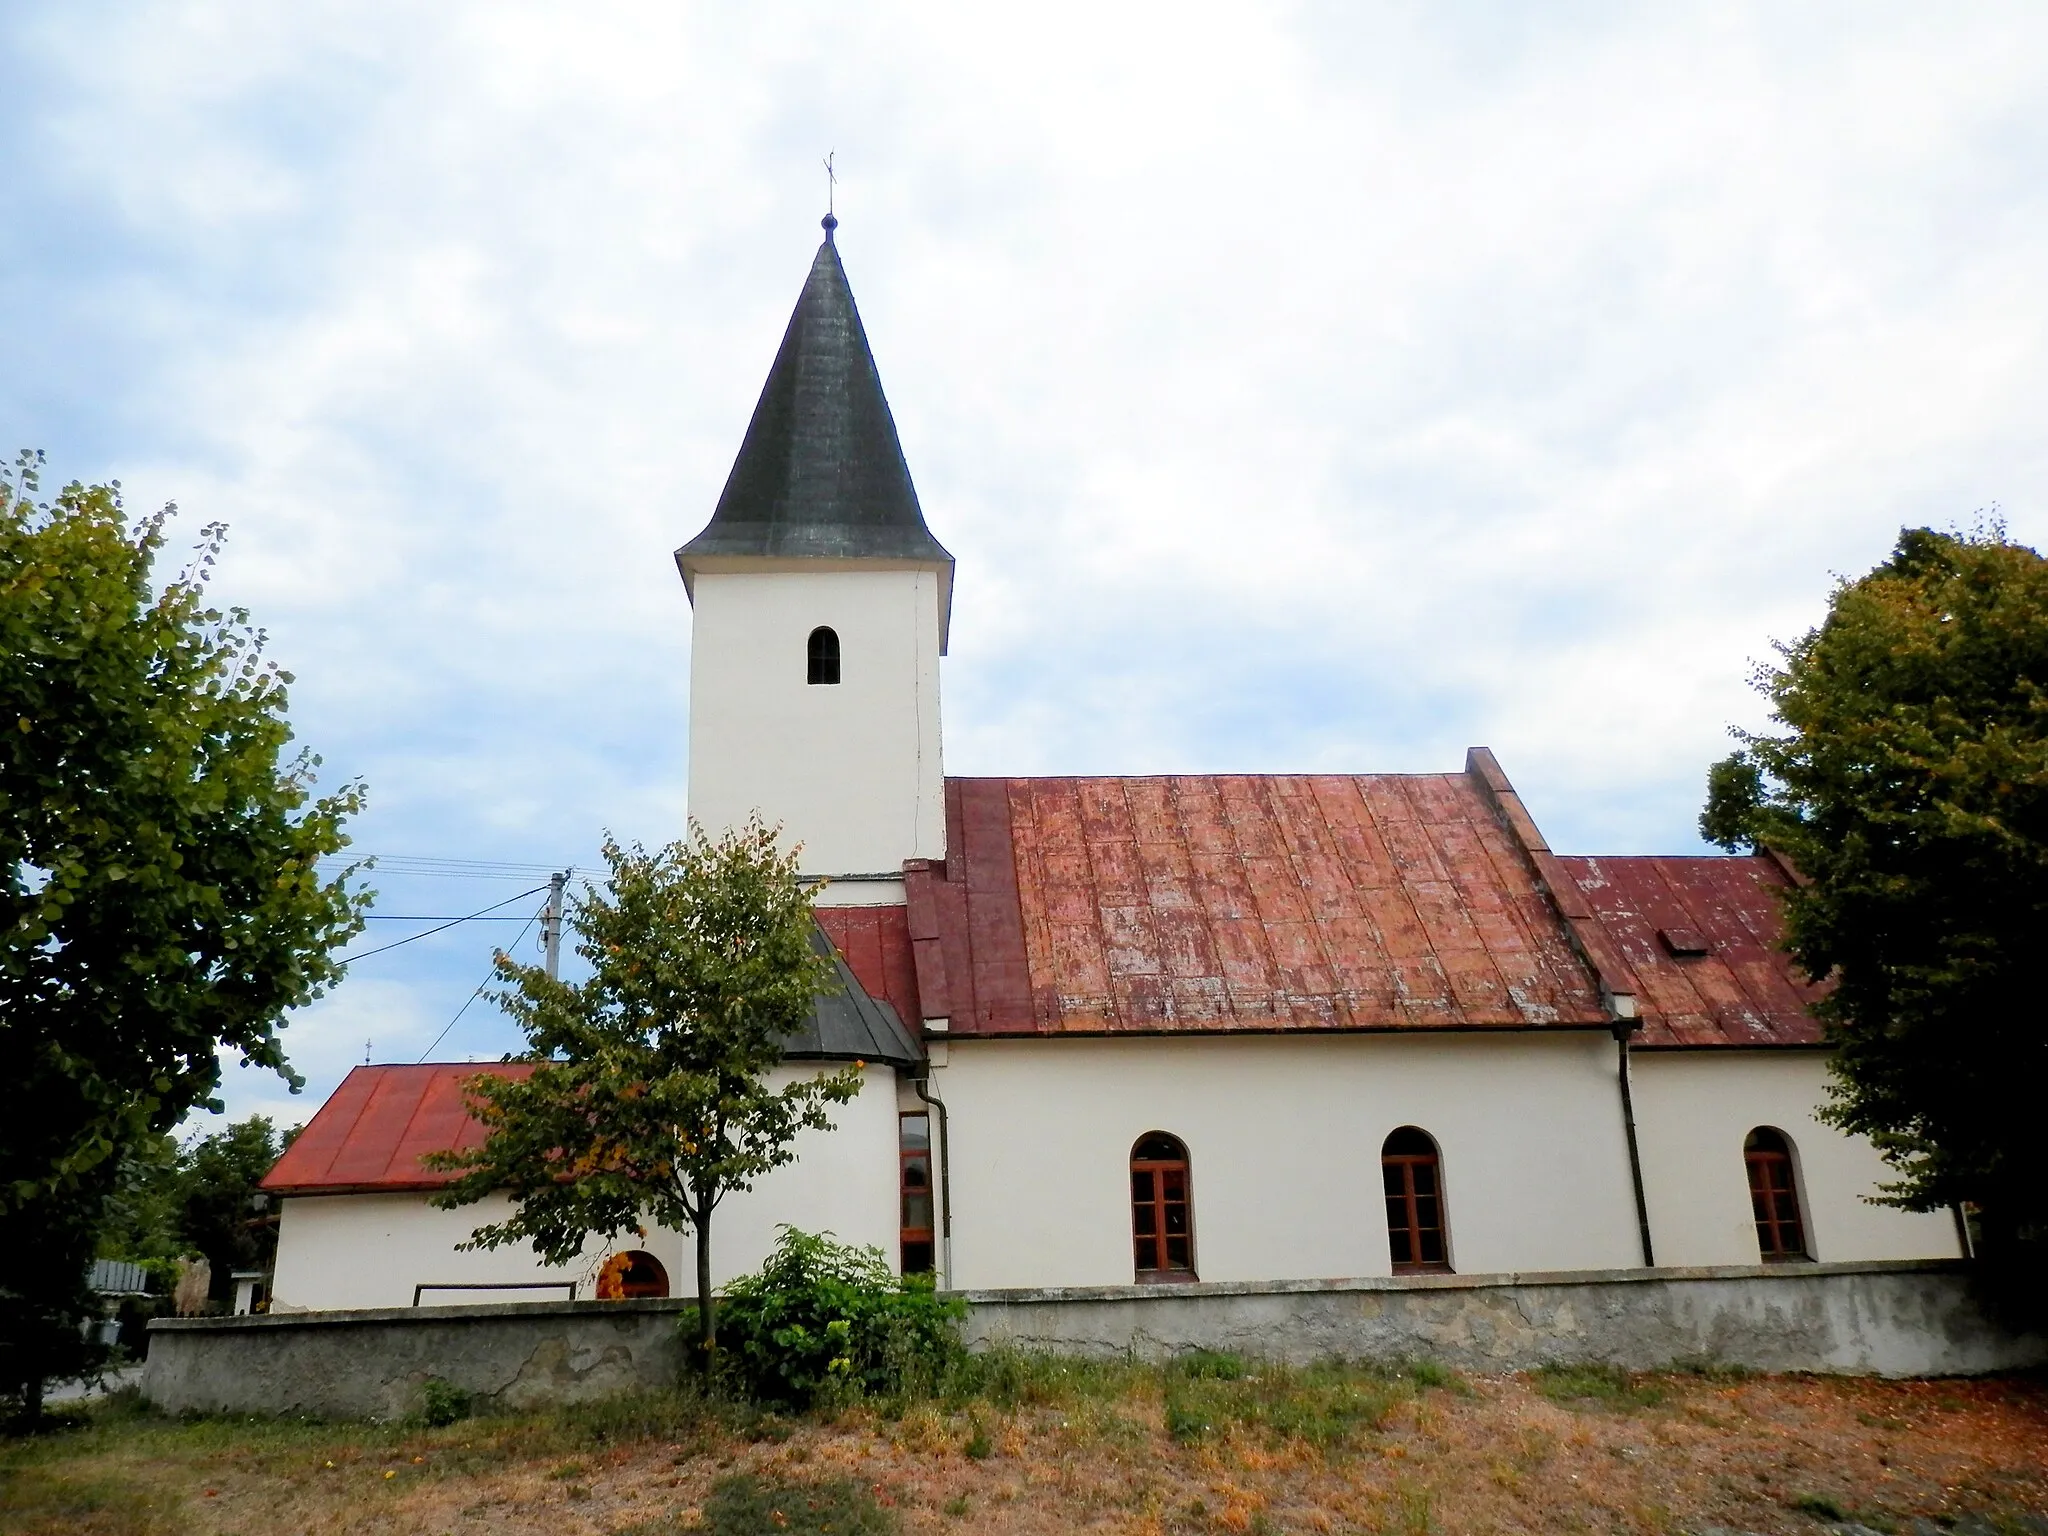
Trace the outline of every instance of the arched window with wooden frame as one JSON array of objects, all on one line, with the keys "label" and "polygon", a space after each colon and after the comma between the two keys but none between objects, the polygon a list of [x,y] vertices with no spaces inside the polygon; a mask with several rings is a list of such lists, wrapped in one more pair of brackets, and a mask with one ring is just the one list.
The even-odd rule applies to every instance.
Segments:
[{"label": "arched window with wooden frame", "polygon": [[655,1256],[642,1250],[633,1250],[614,1254],[600,1269],[596,1278],[595,1297],[602,1300],[667,1298],[670,1294],[669,1281],[665,1268]]},{"label": "arched window with wooden frame", "polygon": [[820,625],[809,634],[807,645],[807,683],[814,685],[838,685],[841,680],[841,654],[839,638],[834,629]]},{"label": "arched window with wooden frame", "polygon": [[1141,1137],[1133,1147],[1130,1160],[1133,1241],[1136,1278],[1139,1283],[1179,1283],[1196,1281],[1193,1246],[1190,1168],[1186,1146],[1176,1137],[1156,1130]]},{"label": "arched window with wooden frame", "polygon": [[1771,1127],[1756,1127],[1745,1139],[1744,1156],[1760,1255],[1765,1262],[1799,1261],[1810,1257],[1798,1195],[1796,1173],[1791,1143],[1783,1133]]},{"label": "arched window with wooden frame", "polygon": [[1399,1127],[1385,1139],[1382,1151],[1382,1176],[1393,1272],[1397,1273],[1450,1272],[1450,1266],[1439,1150],[1432,1137],[1417,1127]]},{"label": "arched window with wooden frame", "polygon": [[902,1274],[929,1274],[935,1270],[935,1236],[932,1167],[931,1124],[928,1112],[919,1111],[899,1114],[900,1239],[900,1261]]}]

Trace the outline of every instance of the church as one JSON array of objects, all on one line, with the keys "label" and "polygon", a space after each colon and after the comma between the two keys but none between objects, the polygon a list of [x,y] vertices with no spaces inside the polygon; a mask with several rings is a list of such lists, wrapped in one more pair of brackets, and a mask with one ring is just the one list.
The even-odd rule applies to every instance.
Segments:
[{"label": "church", "polygon": [[[864,1085],[830,1131],[804,1134],[796,1161],[721,1205],[712,1232],[719,1281],[758,1267],[783,1222],[880,1248],[899,1267],[974,1293],[1383,1277],[1488,1276],[1957,1258],[1967,1241],[1957,1219],[1871,1204],[1888,1170],[1871,1144],[1822,1124],[1828,1053],[1807,1007],[1817,990],[1780,952],[1778,894],[1800,875],[1771,857],[1558,855],[1489,750],[1439,773],[956,778],[944,773],[941,689],[955,561],[927,526],[827,217],[826,231],[710,523],[675,554],[692,617],[689,814],[713,832],[758,812],[796,844],[842,984],[789,1043],[782,1074],[859,1061]],[[502,1206],[436,1210],[423,1154],[480,1137],[462,1102],[467,1078],[513,1067],[448,1063],[357,1067],[264,1181],[282,1205],[273,1312],[668,1295],[692,1272],[688,1235],[662,1231],[592,1245],[575,1265],[549,1268],[527,1250],[458,1250]]]}]

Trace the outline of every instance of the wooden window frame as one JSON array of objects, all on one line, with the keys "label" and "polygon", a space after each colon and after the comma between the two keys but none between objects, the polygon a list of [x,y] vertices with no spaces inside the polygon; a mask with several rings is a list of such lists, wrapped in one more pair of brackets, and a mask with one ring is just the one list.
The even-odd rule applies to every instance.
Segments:
[{"label": "wooden window frame", "polygon": [[[1138,1284],[1184,1284],[1197,1282],[1191,1164],[1184,1141],[1168,1132],[1150,1131],[1134,1142],[1127,1168],[1127,1179],[1142,1173],[1151,1175],[1152,1233],[1140,1234],[1138,1214],[1143,1205],[1134,1189],[1131,1198],[1134,1275]],[[1167,1208],[1176,1202],[1167,1201],[1165,1175],[1176,1172],[1180,1176],[1186,1233],[1170,1234],[1167,1229]],[[1139,1158],[1136,1149],[1155,1137],[1162,1137],[1181,1149],[1178,1158]],[[1171,1236],[1185,1236],[1188,1264],[1183,1268],[1171,1266],[1167,1245]],[[1139,1244],[1149,1244],[1156,1266],[1148,1268],[1139,1263]]]},{"label": "wooden window frame", "polygon": [[[1454,1272],[1451,1257],[1447,1203],[1445,1196],[1441,1151],[1434,1138],[1418,1127],[1400,1127],[1383,1141],[1381,1157],[1381,1192],[1383,1206],[1398,1199],[1407,1223],[1397,1228],[1389,1209],[1387,1222],[1390,1262],[1393,1274],[1446,1274]],[[1433,1261],[1414,1258],[1405,1261],[1395,1258],[1394,1235],[1404,1231],[1411,1256],[1425,1252],[1423,1233],[1434,1231],[1443,1259]],[[1405,1130],[1412,1130],[1430,1142],[1428,1153],[1388,1153],[1385,1145]],[[1421,1225],[1418,1201],[1423,1198],[1435,1198],[1438,1219],[1434,1228]],[[1418,1195],[1414,1171],[1424,1165],[1433,1170],[1433,1193],[1428,1196]],[[1397,1194],[1386,1189],[1387,1171],[1399,1169],[1401,1188]]]},{"label": "wooden window frame", "polygon": [[830,626],[819,625],[808,634],[806,647],[807,683],[811,685],[839,685],[842,679],[841,646],[836,630]]},{"label": "wooden window frame", "polygon": [[[643,1249],[615,1252],[601,1266],[593,1289],[595,1296],[600,1300],[663,1299],[673,1296],[673,1284],[664,1265],[657,1256]],[[635,1270],[643,1270],[642,1274],[634,1276]],[[644,1270],[652,1270],[650,1277]]]},{"label": "wooden window frame", "polygon": [[[936,1240],[937,1185],[931,1114],[926,1110],[899,1111],[899,1273],[936,1273],[938,1258]],[[903,1225],[903,1213],[912,1190],[907,1177],[912,1161],[922,1157],[927,1181],[921,1192],[934,1218],[934,1225],[919,1228]],[[905,1144],[903,1123],[913,1118],[921,1118],[926,1122],[925,1147],[914,1149]],[[923,1244],[932,1257],[930,1263],[922,1269],[910,1269],[907,1252],[914,1242]]]},{"label": "wooden window frame", "polygon": [[[1798,1187],[1798,1173],[1790,1138],[1771,1127],[1755,1127],[1744,1139],[1744,1163],[1760,1257],[1763,1263],[1794,1263],[1811,1261],[1810,1236]],[[1767,1134],[1779,1144],[1771,1147],[1752,1147],[1759,1134]],[[1788,1228],[1793,1241],[1786,1243]]]}]

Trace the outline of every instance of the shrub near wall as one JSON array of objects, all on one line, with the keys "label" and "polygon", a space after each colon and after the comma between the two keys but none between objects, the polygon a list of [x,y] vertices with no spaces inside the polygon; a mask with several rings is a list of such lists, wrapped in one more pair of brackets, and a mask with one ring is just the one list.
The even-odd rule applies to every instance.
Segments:
[{"label": "shrub near wall", "polygon": [[967,1315],[964,1299],[937,1296],[930,1276],[896,1276],[879,1248],[843,1245],[830,1234],[808,1234],[786,1225],[760,1272],[730,1283],[719,1306],[718,1328],[725,1368],[736,1386],[758,1401],[798,1407],[865,1396],[890,1396],[932,1391],[961,1352],[956,1325]]}]

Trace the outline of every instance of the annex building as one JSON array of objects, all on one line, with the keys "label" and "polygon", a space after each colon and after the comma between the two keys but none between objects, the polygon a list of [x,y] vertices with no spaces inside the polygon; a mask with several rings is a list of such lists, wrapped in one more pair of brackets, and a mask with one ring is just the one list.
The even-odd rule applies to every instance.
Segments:
[{"label": "annex building", "polygon": [[[1870,1204],[1887,1170],[1872,1146],[1819,1123],[1827,1062],[1806,982],[1779,951],[1778,892],[1797,876],[1770,857],[1566,857],[1555,853],[1490,751],[1442,773],[1043,778],[947,778],[940,708],[955,563],[925,521],[827,219],[826,232],[713,517],[675,556],[692,609],[689,811],[714,831],[758,811],[798,844],[845,985],[789,1044],[786,1074],[859,1060],[865,1087],[787,1166],[720,1208],[713,1234],[720,1278],[756,1268],[782,1222],[868,1244],[954,1288],[982,1291],[1956,1258],[1956,1222]],[[433,1064],[355,1069],[266,1179],[283,1204],[272,1305],[276,1312],[663,1293],[691,1272],[688,1236],[667,1231],[609,1244],[558,1270],[521,1251],[457,1251],[493,1206],[437,1211],[421,1154],[476,1139],[461,1085],[485,1066]]]}]

